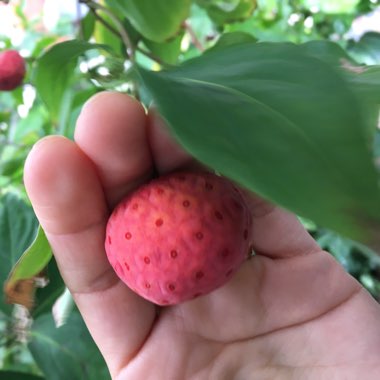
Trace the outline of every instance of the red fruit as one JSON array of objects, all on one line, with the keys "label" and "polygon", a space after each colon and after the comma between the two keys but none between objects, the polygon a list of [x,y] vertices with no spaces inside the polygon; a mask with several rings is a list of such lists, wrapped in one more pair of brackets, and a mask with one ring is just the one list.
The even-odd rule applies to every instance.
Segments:
[{"label": "red fruit", "polygon": [[8,50],[0,53],[0,91],[10,91],[18,87],[22,84],[25,74],[26,70],[25,65],[25,61],[17,51],[13,50]]},{"label": "red fruit", "polygon": [[116,208],[108,221],[105,245],[108,258],[119,277],[132,289],[141,296],[159,305],[176,304],[208,293],[226,283],[247,257],[250,250],[251,215],[240,192],[228,180],[210,173],[198,173],[182,172],[168,175],[152,181],[125,198]]}]

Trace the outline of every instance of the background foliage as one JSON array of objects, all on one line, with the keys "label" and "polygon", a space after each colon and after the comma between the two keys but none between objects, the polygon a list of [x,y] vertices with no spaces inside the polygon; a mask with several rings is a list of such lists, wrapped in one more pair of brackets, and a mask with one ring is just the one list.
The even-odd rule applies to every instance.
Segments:
[{"label": "background foliage", "polygon": [[[33,144],[45,135],[59,134],[72,138],[76,119],[85,101],[104,88],[126,92],[138,97],[147,105],[154,98],[178,139],[200,159],[243,182],[259,154],[272,170],[263,174],[264,182],[255,183],[255,189],[299,212],[302,221],[321,246],[335,256],[376,298],[380,299],[380,259],[370,248],[329,229],[335,226],[345,232],[353,228],[346,214],[338,220],[328,216],[328,209],[348,204],[342,194],[354,194],[356,215],[377,213],[369,199],[373,197],[375,204],[379,194],[368,183],[378,181],[378,174],[359,150],[364,149],[362,138],[367,135],[378,164],[380,159],[380,131],[374,127],[378,119],[379,89],[379,70],[377,66],[363,71],[364,65],[380,65],[380,28],[371,27],[372,20],[380,13],[378,0],[257,0],[129,0],[104,0],[98,1],[65,2],[65,7],[57,2],[45,1],[14,1],[0,6],[0,14],[12,14],[15,32],[0,34],[0,49],[16,48],[26,57],[28,68],[24,85],[13,92],[0,92],[0,280],[3,284],[23,253],[36,236],[38,224],[24,190],[22,179],[24,161]],[[51,253],[40,235],[36,244],[41,256],[15,268],[19,278],[25,269],[39,273],[36,292],[32,282],[24,282],[12,289],[16,296],[25,296],[24,305],[35,295],[35,305],[29,313],[23,306],[6,304],[4,295],[0,300],[0,379],[109,379],[107,369],[63,283],[53,258],[41,273],[41,264],[49,260]],[[303,106],[308,110],[310,123],[298,122],[310,135],[311,141],[318,139],[318,148],[330,155],[331,172],[320,164],[321,157],[312,154],[304,139],[290,134],[284,149],[283,136],[288,129],[275,129],[259,134],[254,151],[243,145],[244,157],[238,162],[233,161],[234,151],[224,163],[225,140],[234,139],[237,133],[220,119],[221,131],[201,127],[196,131],[184,123],[186,114],[193,114],[192,122],[214,124],[210,117],[229,93],[229,106],[226,120],[236,117],[241,125],[259,116],[273,125],[284,125],[278,116],[253,106],[245,121],[237,110],[247,96],[278,109],[291,120],[299,118],[300,106],[307,89],[294,99],[285,96],[288,87],[270,87],[266,81],[274,79],[301,86],[320,87]],[[282,169],[283,157],[291,160],[295,153],[304,152],[302,167],[318,168],[319,178],[312,169],[307,180],[290,172],[294,192],[288,196],[286,183],[269,183]],[[351,166],[358,169],[336,188],[333,169],[337,161],[340,172]],[[278,45],[265,49],[266,44],[259,44],[244,55],[242,46],[251,46],[256,42],[290,42],[298,44],[316,41],[296,49],[293,45]],[[338,111],[334,119],[322,113],[331,102]],[[322,199],[311,199],[307,190],[316,186]],[[350,129],[348,124],[356,117],[360,130]],[[327,134],[317,124],[334,123]],[[342,156],[340,141],[347,142],[347,156]],[[336,70],[343,63],[347,66],[344,78]],[[329,206],[317,213],[314,202]],[[140,67],[138,77],[132,66],[136,61]],[[297,192],[306,198],[294,201]],[[163,69],[170,69],[160,74],[151,73]],[[245,87],[248,80],[256,86]],[[282,154],[275,158],[273,150]]]}]

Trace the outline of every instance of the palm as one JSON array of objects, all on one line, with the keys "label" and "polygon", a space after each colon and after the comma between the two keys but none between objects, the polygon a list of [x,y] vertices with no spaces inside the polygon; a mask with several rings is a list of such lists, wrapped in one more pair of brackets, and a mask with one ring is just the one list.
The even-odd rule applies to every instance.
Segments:
[{"label": "palm", "polygon": [[102,94],[94,99],[82,113],[77,126],[75,143],[56,137],[43,141],[30,155],[25,169],[25,183],[37,215],[48,236],[64,278],[94,338],[106,360],[113,378],[124,379],[331,379],[377,378],[380,366],[377,362],[380,349],[380,309],[364,290],[336,264],[330,256],[322,252],[291,214],[272,207],[256,198],[250,197],[254,220],[253,231],[256,256],[249,260],[227,285],[208,295],[177,306],[158,309],[133,293],[117,279],[106,259],[103,246],[105,225],[109,211],[126,193],[148,179],[154,167],[162,173],[183,166],[195,165],[191,159],[177,147],[158,125],[158,120],[151,116],[149,124],[141,108],[127,97],[117,94]]},{"label": "palm", "polygon": [[[248,264],[228,286],[203,299],[163,310],[145,342],[130,363],[122,372],[120,378],[125,379],[269,379],[377,379],[379,372],[378,358],[380,343],[380,336],[378,324],[379,311],[375,303],[371,304],[369,296],[352,282],[351,292],[341,292],[337,298],[323,299],[327,295],[319,290],[326,287],[326,281],[334,279],[337,289],[341,281],[350,279],[336,267],[313,285],[314,291],[310,293],[311,288],[302,290],[310,273],[304,272],[306,258],[300,258],[304,263],[294,263],[298,258],[286,259],[277,266],[276,261],[256,256],[257,266]],[[282,275],[278,272],[288,273],[277,282],[290,282],[288,276],[301,276],[282,290],[271,284],[272,276]],[[327,266],[331,259],[326,255],[316,253],[313,259],[316,267]],[[262,270],[266,266],[267,278],[263,280],[254,269]],[[266,298],[265,292],[274,299]],[[251,283],[247,282],[247,278],[251,278]],[[295,288],[300,289],[294,295]],[[241,287],[243,281],[246,287]]]}]

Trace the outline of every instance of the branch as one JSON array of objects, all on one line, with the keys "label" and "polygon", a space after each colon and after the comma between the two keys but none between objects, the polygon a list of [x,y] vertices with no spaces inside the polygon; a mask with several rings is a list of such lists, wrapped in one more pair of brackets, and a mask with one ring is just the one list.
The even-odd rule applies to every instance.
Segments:
[{"label": "branch", "polygon": [[190,24],[186,21],[184,21],[183,24],[184,29],[187,31],[190,37],[192,43],[200,52],[204,52],[205,50],[204,46],[202,44],[196,35],[196,34]]},{"label": "branch", "polygon": [[[120,37],[119,33],[111,24],[98,14],[97,10],[93,8],[90,8],[90,10],[96,19],[101,23],[111,32],[115,35],[115,36]],[[161,60],[161,59],[150,52],[138,46],[134,46],[134,50],[139,52],[146,56],[152,60],[163,66],[167,66],[168,64]]]},{"label": "branch", "polygon": [[156,62],[162,66],[169,66],[169,64],[168,64],[162,60],[161,59],[150,52],[138,46],[136,48],[137,52],[138,51],[152,60]]},{"label": "branch", "polygon": [[[108,16],[109,16],[112,21],[118,28],[117,33],[121,38],[123,42],[127,49],[127,54],[131,62],[134,63],[135,61],[135,48],[129,36],[122,23],[117,16],[112,13],[109,9],[98,3],[91,0],[81,0],[79,1],[85,4],[93,11],[99,10],[103,12]],[[112,26],[111,28],[116,31]],[[109,26],[109,24],[104,20]]]},{"label": "branch", "polygon": [[96,9],[90,8],[90,10],[96,19],[105,26],[108,30],[112,32],[115,36],[120,37],[120,35],[118,31],[109,23],[102,17],[97,13]]}]

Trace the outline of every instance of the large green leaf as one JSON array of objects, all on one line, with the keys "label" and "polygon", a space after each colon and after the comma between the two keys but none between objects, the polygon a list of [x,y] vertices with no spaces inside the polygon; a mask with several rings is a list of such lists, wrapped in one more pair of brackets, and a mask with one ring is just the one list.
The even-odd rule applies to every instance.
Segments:
[{"label": "large green leaf", "polygon": [[223,33],[221,36],[213,46],[212,49],[215,49],[224,48],[231,45],[235,45],[245,43],[252,43],[257,42],[257,39],[250,34],[243,32],[231,32],[229,33]]},{"label": "large green leaf", "polygon": [[60,380],[64,379],[77,380],[109,380],[110,378],[106,365],[97,347],[93,341],[80,315],[76,312],[71,314],[67,321],[63,326],[56,328],[54,321],[51,314],[45,314],[36,319],[31,330],[29,348],[37,364],[48,380]]},{"label": "large green leaf", "polygon": [[359,64],[354,60],[337,44],[327,41],[311,41],[300,46],[304,52],[318,59],[325,61],[330,65],[340,70],[343,75],[354,91],[357,97],[357,101],[361,103],[362,113],[367,116],[367,120],[363,120],[363,124],[367,123],[366,129],[369,137],[373,140],[373,135],[376,127],[379,113],[378,107],[380,104],[380,66],[364,66]]},{"label": "large green leaf", "polygon": [[34,375],[22,372],[6,371],[0,371],[0,380],[43,380],[43,378],[39,376]]},{"label": "large green leaf", "polygon": [[368,139],[367,122],[361,105],[344,76],[335,67],[305,52],[303,48],[292,44],[261,43],[257,44],[243,44],[215,50],[193,60],[174,70],[157,73],[140,70],[141,77],[154,98],[158,108],[179,141],[187,150],[200,160],[244,186],[285,207],[320,224],[355,238],[368,242],[374,239],[380,227],[380,197],[377,174],[374,167]]},{"label": "large green leaf", "polygon": [[106,0],[108,4],[119,11],[122,15],[128,19],[137,31],[150,40],[158,42],[162,42],[176,34],[180,27],[182,22],[188,17],[190,9],[191,0],[156,0],[153,2],[150,0]]},{"label": "large green leaf", "polygon": [[335,66],[341,66],[343,62],[347,62],[353,64],[354,66],[355,62],[343,48],[339,45],[335,43],[328,41],[321,40],[319,41],[314,40],[303,44],[299,46],[299,50],[300,49],[307,54],[324,61],[330,65]]},{"label": "large green leaf", "polygon": [[380,65],[367,68],[363,68],[361,72],[349,74],[349,79],[352,84],[356,86],[357,89],[361,96],[366,98],[367,100],[375,103],[380,104]]},{"label": "large green leaf", "polygon": [[64,98],[65,93],[72,80],[78,57],[89,50],[96,49],[109,49],[106,45],[94,44],[85,41],[75,40],[70,40],[54,45],[37,60],[33,79],[38,93],[47,106],[54,120],[57,121]]},{"label": "large green leaf", "polygon": [[[19,259],[23,252],[30,244],[36,232],[38,224],[31,207],[27,205],[19,198],[15,195],[9,193],[0,199],[0,258],[1,262],[0,269],[0,282],[2,287],[13,267]],[[0,310],[7,313],[11,312],[11,306],[4,303],[3,297],[0,298]]]}]

